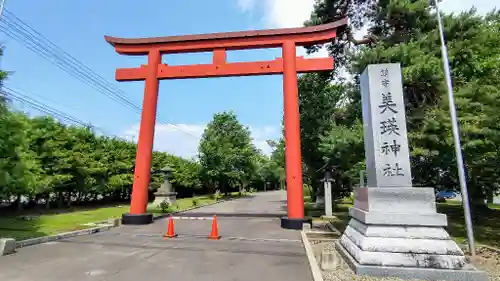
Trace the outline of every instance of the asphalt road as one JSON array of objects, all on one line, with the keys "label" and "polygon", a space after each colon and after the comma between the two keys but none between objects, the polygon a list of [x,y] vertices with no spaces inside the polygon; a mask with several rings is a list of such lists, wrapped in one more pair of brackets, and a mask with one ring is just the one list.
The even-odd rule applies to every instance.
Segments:
[{"label": "asphalt road", "polygon": [[77,281],[90,280],[123,281],[132,280],[137,281],[162,280],[188,281],[271,280],[303,281],[312,279],[304,249],[300,241],[300,233],[292,230],[284,230],[280,228],[278,217],[286,212],[285,192],[281,191],[273,191],[197,209],[183,214],[182,217],[199,218],[217,216],[221,240],[212,241],[207,239],[211,228],[211,220],[185,219],[176,220],[175,229],[179,235],[176,239],[165,240],[161,237],[167,230],[167,220],[160,220],[148,226],[123,226],[99,234],[83,236],[42,244],[20,249],[16,254],[0,258],[0,280],[19,281],[62,281],[73,280]]}]

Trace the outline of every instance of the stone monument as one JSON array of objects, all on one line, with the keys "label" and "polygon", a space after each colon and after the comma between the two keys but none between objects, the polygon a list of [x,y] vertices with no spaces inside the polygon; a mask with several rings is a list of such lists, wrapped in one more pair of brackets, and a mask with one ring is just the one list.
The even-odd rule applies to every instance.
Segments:
[{"label": "stone monument", "polygon": [[169,181],[171,174],[172,170],[173,169],[168,166],[167,166],[158,171],[161,172],[164,176],[164,181],[160,187],[155,193],[155,199],[153,203],[154,206],[160,206],[161,202],[166,202],[170,205],[174,204],[176,200],[176,197],[177,193],[173,191],[172,185]]},{"label": "stone monument", "polygon": [[330,171],[325,171],[325,173],[324,177],[322,181],[324,186],[324,203],[325,215],[321,218],[328,219],[334,218],[333,214],[333,210],[332,189],[332,180]]},{"label": "stone monument", "polygon": [[367,186],[356,189],[354,206],[349,211],[350,221],[346,229],[336,247],[347,262],[358,275],[391,276],[407,279],[440,280],[487,280],[486,275],[468,264],[463,252],[445,230],[447,223],[446,215],[437,213],[433,188],[414,188],[412,184],[401,73],[400,64],[385,64],[369,65],[360,78],[364,127],[364,136],[367,177]]}]

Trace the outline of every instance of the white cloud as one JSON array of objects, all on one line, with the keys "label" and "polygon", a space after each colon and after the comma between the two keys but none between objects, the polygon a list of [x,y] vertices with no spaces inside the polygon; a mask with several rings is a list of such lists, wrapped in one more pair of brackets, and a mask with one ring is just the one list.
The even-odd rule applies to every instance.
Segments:
[{"label": "white cloud", "polygon": [[[305,21],[309,19],[313,10],[314,0],[260,0],[262,1],[254,0],[254,1],[259,3],[264,2],[264,21],[267,26],[274,28],[301,27]],[[254,8],[258,6],[254,4]]]},{"label": "white cloud", "polygon": [[[238,0],[239,6],[242,12],[250,13],[258,9],[263,13],[262,21],[267,28],[279,28],[298,27],[302,26],[305,21],[309,19],[313,9],[315,0]],[[466,11],[475,6],[480,13],[484,14],[490,11],[496,7],[500,7],[498,4],[494,4],[495,1],[487,0],[443,0],[440,6],[441,10],[447,13]],[[328,53],[325,46],[317,52],[310,55],[306,55],[305,48],[299,47],[296,55],[308,57],[327,57]],[[361,39],[366,33],[366,27],[354,33],[354,38]],[[347,72],[341,69],[342,75],[348,78]]]},{"label": "white cloud", "polygon": [[238,3],[238,7],[243,11],[248,11],[252,9],[255,3],[255,0],[238,0],[237,3]]},{"label": "white cloud", "polygon": [[[313,10],[315,0],[238,0],[239,6],[242,12],[250,12],[251,10],[258,9],[263,13],[262,21],[267,28],[277,28],[298,27],[302,26],[305,21],[309,19],[310,15]],[[443,0],[440,6],[443,11],[448,13],[465,11],[475,6],[480,13],[486,13],[499,6],[498,2],[490,0]]]},{"label": "white cloud", "polygon": [[[175,127],[170,125],[162,124],[157,124],[155,130],[154,149],[158,151],[164,151],[179,156],[187,158],[193,158],[197,157],[199,141],[205,128],[205,124],[175,124]],[[268,155],[270,154],[272,150],[265,140],[274,139],[280,134],[277,128],[271,126],[263,127],[255,127],[249,126],[252,136],[254,145]],[[137,142],[139,131],[139,125],[137,124],[126,130],[123,134],[123,138]]]},{"label": "white cloud", "polygon": [[[243,12],[246,12],[252,9],[260,9],[264,12],[263,20],[266,25],[271,28],[276,28],[295,27],[302,26],[304,21],[308,19],[313,10],[314,0],[238,0],[238,5]],[[486,13],[499,6],[499,4],[494,1],[488,0],[443,0],[440,7],[447,12],[458,12],[470,9],[471,7],[475,6],[480,13]]]},{"label": "white cloud", "polygon": [[488,13],[495,8],[499,8],[500,6],[497,1],[487,0],[445,0],[441,2],[440,7],[445,13],[457,13],[468,10],[473,7],[477,9],[479,13],[484,14]]}]

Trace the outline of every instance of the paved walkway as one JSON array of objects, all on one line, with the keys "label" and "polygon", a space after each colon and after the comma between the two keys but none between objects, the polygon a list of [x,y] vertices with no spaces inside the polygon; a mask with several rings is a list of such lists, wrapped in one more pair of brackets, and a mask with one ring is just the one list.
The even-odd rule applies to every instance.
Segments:
[{"label": "paved walkway", "polygon": [[148,226],[124,226],[94,235],[82,236],[20,249],[16,254],[0,258],[0,280],[19,281],[65,281],[69,280],[138,281],[174,280],[179,281],[226,281],[230,280],[253,281],[257,280],[274,281],[303,281],[312,280],[306,256],[300,241],[300,232],[281,229],[278,216],[286,214],[286,194],[282,191],[273,191],[201,208],[181,214],[186,217],[204,217],[216,214],[219,225],[219,233],[224,239],[212,242],[206,238],[210,232],[211,220],[176,220],[175,229],[180,236],[174,240],[162,240],[162,234],[166,232],[167,220],[160,220]]}]

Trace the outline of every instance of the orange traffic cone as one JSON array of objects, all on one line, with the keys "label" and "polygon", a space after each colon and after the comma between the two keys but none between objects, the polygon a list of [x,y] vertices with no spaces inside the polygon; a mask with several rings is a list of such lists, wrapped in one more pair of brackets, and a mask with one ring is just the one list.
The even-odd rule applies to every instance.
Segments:
[{"label": "orange traffic cone", "polygon": [[210,235],[208,238],[209,239],[214,240],[218,240],[222,237],[218,235],[218,227],[217,223],[216,216],[214,215],[212,223],[212,227]]},{"label": "orange traffic cone", "polygon": [[177,234],[175,234],[174,227],[174,222],[172,216],[169,217],[167,233],[164,236],[164,238],[172,238],[177,237]]}]

